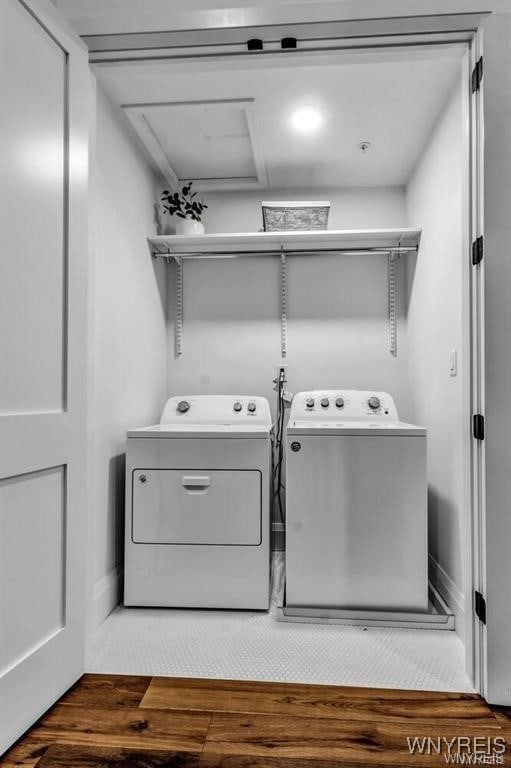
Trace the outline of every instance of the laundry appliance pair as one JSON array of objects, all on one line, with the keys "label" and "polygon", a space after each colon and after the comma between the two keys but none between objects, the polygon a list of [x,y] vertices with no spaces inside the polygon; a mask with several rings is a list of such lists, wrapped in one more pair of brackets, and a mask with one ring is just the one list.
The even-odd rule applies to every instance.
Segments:
[{"label": "laundry appliance pair", "polygon": [[[125,604],[136,606],[267,609],[270,601],[270,517],[272,486],[272,423],[269,405],[265,398],[240,396],[193,396],[168,399],[159,425],[128,431],[126,474]],[[392,397],[386,393],[339,390],[297,393],[294,397],[286,433],[286,605],[300,607],[351,607],[384,610],[420,611],[427,610],[426,430],[399,421]]]}]

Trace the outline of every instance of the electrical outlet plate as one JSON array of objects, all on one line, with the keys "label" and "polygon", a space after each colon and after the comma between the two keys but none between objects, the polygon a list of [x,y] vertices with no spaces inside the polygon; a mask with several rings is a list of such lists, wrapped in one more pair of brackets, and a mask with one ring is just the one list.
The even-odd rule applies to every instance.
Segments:
[{"label": "electrical outlet plate", "polygon": [[287,364],[285,363],[281,363],[276,366],[276,377],[275,377],[278,383],[278,381],[282,370],[284,373],[284,382],[287,382]]}]

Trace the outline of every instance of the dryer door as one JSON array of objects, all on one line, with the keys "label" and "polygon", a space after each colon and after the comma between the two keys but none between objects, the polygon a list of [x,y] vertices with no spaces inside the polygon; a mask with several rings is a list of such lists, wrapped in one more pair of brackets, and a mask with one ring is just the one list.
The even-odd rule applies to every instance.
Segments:
[{"label": "dryer door", "polygon": [[261,542],[261,471],[253,470],[134,469],[133,474],[132,515],[132,539],[134,543],[160,544],[235,545],[258,546]]}]

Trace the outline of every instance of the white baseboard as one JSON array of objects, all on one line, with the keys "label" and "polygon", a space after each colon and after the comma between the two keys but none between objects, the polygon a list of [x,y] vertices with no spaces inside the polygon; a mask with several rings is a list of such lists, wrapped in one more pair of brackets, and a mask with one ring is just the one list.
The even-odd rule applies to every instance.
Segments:
[{"label": "white baseboard", "polygon": [[123,580],[123,566],[119,564],[95,584],[93,590],[92,624],[91,628],[93,632],[102,623],[121,600],[121,592]]},{"label": "white baseboard", "polygon": [[464,638],[465,628],[465,596],[455,583],[447,573],[431,554],[429,554],[429,580],[440,594],[454,614],[456,618],[456,630],[462,639]]}]

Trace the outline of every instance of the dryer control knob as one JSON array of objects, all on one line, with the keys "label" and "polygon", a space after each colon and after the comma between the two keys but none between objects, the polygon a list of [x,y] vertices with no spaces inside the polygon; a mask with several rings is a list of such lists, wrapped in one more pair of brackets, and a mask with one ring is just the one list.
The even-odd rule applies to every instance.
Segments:
[{"label": "dryer control knob", "polygon": [[190,408],[190,403],[187,401],[183,400],[178,403],[177,408],[178,412],[182,413],[186,413]]},{"label": "dryer control knob", "polygon": [[322,398],[321,401],[321,407],[324,408],[328,408],[329,406],[329,399],[327,398]]},{"label": "dryer control knob", "polygon": [[247,408],[250,413],[254,413],[256,410],[256,403],[254,402],[249,402]]},{"label": "dryer control knob", "polygon": [[344,406],[344,400],[342,397],[338,397],[335,402],[336,407],[339,408],[343,408]]},{"label": "dryer control knob", "polygon": [[312,409],[314,406],[314,399],[312,398],[307,398],[305,402],[306,406],[308,409]]},{"label": "dryer control knob", "polygon": [[373,396],[369,398],[368,403],[369,407],[373,410],[377,410],[381,407],[381,403],[379,398],[375,396]]},{"label": "dryer control knob", "polygon": [[233,406],[233,410],[236,412],[240,412],[242,409],[242,403],[238,401],[236,402],[235,402]]}]

